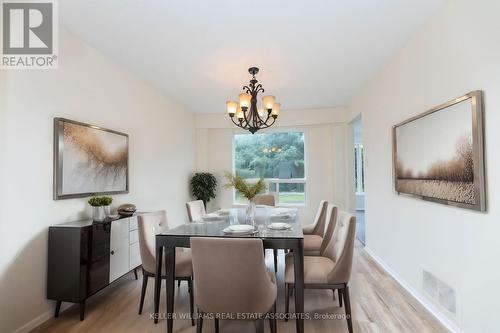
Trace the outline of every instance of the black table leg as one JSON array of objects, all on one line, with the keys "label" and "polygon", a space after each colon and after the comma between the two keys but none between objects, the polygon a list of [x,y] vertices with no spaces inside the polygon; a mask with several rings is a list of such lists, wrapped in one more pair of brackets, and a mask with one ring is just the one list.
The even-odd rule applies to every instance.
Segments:
[{"label": "black table leg", "polygon": [[173,333],[173,319],[172,315],[174,312],[174,303],[175,281],[175,246],[166,246],[165,260],[166,272],[166,288],[167,310],[167,333]]},{"label": "black table leg", "polygon": [[85,300],[81,301],[79,306],[80,308],[80,321],[83,321],[85,316]]},{"label": "black table leg", "polygon": [[63,301],[58,301],[60,300],[56,301],[56,304],[54,316],[56,319],[59,315],[60,310],[62,302]]},{"label": "black table leg", "polygon": [[298,239],[296,248],[294,250],[294,258],[295,296],[295,313],[297,314],[296,325],[296,333],[304,333],[304,323],[303,319],[304,307],[304,258],[303,243],[303,239]]},{"label": "black table leg", "polygon": [[161,245],[157,245],[156,248],[156,266],[155,277],[154,300],[154,324],[158,323],[159,313],[159,303],[161,287],[162,262],[163,248]]}]

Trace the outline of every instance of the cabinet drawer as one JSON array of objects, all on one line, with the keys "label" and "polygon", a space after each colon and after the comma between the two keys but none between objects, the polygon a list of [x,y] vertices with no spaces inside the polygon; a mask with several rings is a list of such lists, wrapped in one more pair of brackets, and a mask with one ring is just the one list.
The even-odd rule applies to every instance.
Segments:
[{"label": "cabinet drawer", "polygon": [[131,245],[130,246],[130,258],[129,263],[130,261],[130,265],[129,269],[131,270],[141,265],[142,263],[140,255],[139,243],[138,242]]},{"label": "cabinet drawer", "polygon": [[138,228],[138,223],[137,216],[133,216],[129,218],[129,227],[131,231],[133,230],[137,230]]},{"label": "cabinet drawer", "polygon": [[129,236],[130,244],[138,243],[137,242],[139,241],[138,230],[133,230],[131,231],[130,232],[130,238]]}]

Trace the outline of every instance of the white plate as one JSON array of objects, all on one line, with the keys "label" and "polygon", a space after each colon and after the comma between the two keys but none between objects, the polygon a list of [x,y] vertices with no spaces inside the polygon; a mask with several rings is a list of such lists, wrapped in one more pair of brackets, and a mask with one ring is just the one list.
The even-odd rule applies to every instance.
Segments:
[{"label": "white plate", "polygon": [[203,221],[216,221],[221,219],[221,218],[218,214],[212,213],[208,214],[206,214],[206,215],[202,217]]},{"label": "white plate", "polygon": [[269,230],[270,229],[277,230],[286,230],[291,228],[291,225],[287,223],[275,222],[268,225]]},{"label": "white plate", "polygon": [[251,225],[240,224],[238,225],[230,225],[227,229],[234,233],[241,233],[250,232],[255,230],[253,226]]}]

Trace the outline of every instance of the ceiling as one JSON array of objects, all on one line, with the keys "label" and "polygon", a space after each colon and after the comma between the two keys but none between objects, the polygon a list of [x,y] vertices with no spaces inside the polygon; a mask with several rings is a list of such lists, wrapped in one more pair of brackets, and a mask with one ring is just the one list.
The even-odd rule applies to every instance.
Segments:
[{"label": "ceiling", "polygon": [[194,113],[224,112],[226,100],[236,98],[250,78],[247,68],[254,65],[262,69],[257,77],[269,94],[276,95],[284,110],[291,109],[318,108],[348,105],[364,84],[410,36],[413,31],[441,5],[442,0],[312,0],[308,1],[260,0],[245,1],[237,0],[177,0],[65,0],[59,2],[60,19],[65,26],[95,47],[155,86],[163,93]]}]

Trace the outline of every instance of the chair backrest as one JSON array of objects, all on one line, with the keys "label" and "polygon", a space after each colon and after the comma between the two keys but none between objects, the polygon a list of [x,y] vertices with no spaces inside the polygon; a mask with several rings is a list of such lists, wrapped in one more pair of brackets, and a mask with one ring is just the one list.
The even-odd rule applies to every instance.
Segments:
[{"label": "chair backrest", "polygon": [[314,222],[314,226],[313,235],[318,235],[316,236],[324,237],[325,229],[326,218],[326,214],[328,203],[326,200],[322,200],[319,205],[315,218]]},{"label": "chair backrest", "polygon": [[259,205],[274,206],[275,206],[275,196],[271,194],[264,194],[262,195],[256,195],[254,199],[255,204]]},{"label": "chair backrest", "polygon": [[194,287],[197,305],[201,311],[208,313],[267,313],[276,299],[276,287],[266,270],[262,240],[258,239],[230,238],[200,238],[192,237],[191,245],[194,280]]},{"label": "chair backrest", "polygon": [[338,283],[346,283],[349,281],[352,267],[356,222],[355,216],[349,213],[341,211],[338,214],[336,226],[331,240],[324,251],[323,256],[327,257],[335,263],[334,267],[328,275],[328,282],[333,284]]},{"label": "chair backrest", "polygon": [[188,211],[188,217],[190,222],[196,221],[200,221],[205,214],[206,213],[204,204],[202,200],[197,200],[195,201],[191,201],[186,203],[187,213]]},{"label": "chair backrest", "polygon": [[338,207],[334,205],[330,204],[327,204],[326,207],[325,212],[326,210],[325,217],[326,229],[324,233],[323,240],[320,249],[320,254],[323,256],[325,251],[333,236],[334,232],[337,222]]},{"label": "chair backrest", "polygon": [[168,222],[165,210],[159,211],[138,215],[138,228],[140,252],[142,265],[145,270],[151,273],[155,273],[155,257],[156,253],[155,242],[155,236],[160,233],[168,230]]}]

